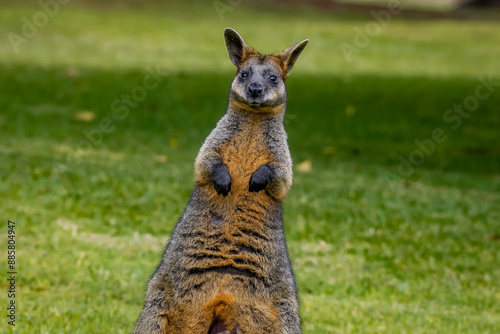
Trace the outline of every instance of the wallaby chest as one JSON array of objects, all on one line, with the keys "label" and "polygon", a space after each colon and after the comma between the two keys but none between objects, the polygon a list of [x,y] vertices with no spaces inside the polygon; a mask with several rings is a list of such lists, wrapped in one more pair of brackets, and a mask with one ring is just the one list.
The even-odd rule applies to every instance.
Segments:
[{"label": "wallaby chest", "polygon": [[238,130],[230,140],[218,149],[223,163],[226,164],[230,172],[234,190],[239,191],[248,191],[248,185],[251,175],[259,166],[273,162],[274,158],[270,152],[266,137],[264,119],[254,118],[244,121]]}]

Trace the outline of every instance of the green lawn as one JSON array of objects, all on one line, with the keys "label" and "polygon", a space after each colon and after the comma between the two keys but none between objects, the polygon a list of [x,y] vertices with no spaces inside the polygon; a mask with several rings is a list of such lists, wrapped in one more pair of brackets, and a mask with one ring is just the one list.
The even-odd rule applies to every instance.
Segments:
[{"label": "green lawn", "polygon": [[[242,2],[220,17],[210,2],[135,5],[130,1],[97,4],[77,2],[65,5],[14,52],[7,36],[22,35],[25,16],[29,22],[40,9],[35,1],[4,1],[0,13],[0,199],[3,249],[7,247],[7,219],[15,220],[18,252],[17,311],[16,333],[130,333],[141,310],[146,282],[158,263],[167,238],[187,202],[193,185],[193,161],[201,144],[225,110],[234,68],[227,56],[222,35],[226,25],[237,29],[247,42],[263,52],[277,51],[309,37],[309,44],[288,79],[289,104],[286,123],[295,170],[294,186],[285,202],[285,229],[299,287],[304,333],[500,333],[500,14],[485,22],[478,19],[437,21],[396,15],[348,62],[339,48],[343,42],[354,46],[356,33],[374,18],[364,14]],[[428,155],[422,154],[414,140],[429,142],[435,129],[442,129],[441,138]],[[488,97],[474,100],[480,77],[493,80]],[[141,88],[149,69],[159,69],[159,85],[148,90]],[[455,104],[479,102],[464,116],[448,112]],[[7,307],[7,280],[1,278],[2,307]],[[126,107],[121,97],[146,92]],[[399,160],[425,160],[403,168]],[[2,326],[13,332],[3,314]],[[2,277],[6,277],[6,261],[2,261]]]}]

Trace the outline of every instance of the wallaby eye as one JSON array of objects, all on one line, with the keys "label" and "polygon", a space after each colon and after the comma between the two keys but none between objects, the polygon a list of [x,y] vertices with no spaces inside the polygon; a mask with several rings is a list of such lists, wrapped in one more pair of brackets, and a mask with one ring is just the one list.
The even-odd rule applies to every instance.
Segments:
[{"label": "wallaby eye", "polygon": [[269,78],[271,81],[275,83],[276,81],[277,83],[277,76],[275,75],[271,75]]},{"label": "wallaby eye", "polygon": [[243,79],[248,77],[248,72],[244,71],[243,71],[241,73],[241,78],[243,78]]}]

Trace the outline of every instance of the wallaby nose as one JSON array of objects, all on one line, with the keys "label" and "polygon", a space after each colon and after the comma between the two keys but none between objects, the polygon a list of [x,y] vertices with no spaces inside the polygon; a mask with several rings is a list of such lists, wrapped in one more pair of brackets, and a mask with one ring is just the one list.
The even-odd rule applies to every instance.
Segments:
[{"label": "wallaby nose", "polygon": [[260,95],[262,94],[263,89],[261,85],[257,83],[251,83],[249,86],[248,90],[248,94],[252,97],[255,98]]}]

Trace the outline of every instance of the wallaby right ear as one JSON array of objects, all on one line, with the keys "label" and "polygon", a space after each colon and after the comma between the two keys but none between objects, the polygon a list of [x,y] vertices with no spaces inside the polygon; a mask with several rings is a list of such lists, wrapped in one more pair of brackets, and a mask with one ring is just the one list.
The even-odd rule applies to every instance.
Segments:
[{"label": "wallaby right ear", "polygon": [[224,32],[224,36],[227,49],[231,60],[234,65],[238,66],[243,58],[248,53],[252,50],[244,41],[238,33],[234,30],[230,28],[226,28]]}]

